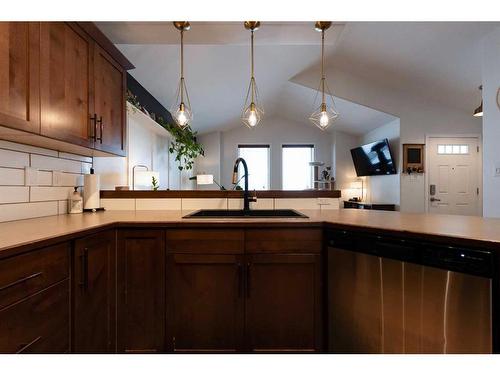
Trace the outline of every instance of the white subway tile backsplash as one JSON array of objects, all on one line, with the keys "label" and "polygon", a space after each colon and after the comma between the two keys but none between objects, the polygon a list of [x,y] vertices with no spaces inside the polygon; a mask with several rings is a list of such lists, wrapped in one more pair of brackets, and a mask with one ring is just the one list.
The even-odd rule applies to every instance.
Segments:
[{"label": "white subway tile backsplash", "polygon": [[105,208],[107,210],[135,210],[135,199],[131,198],[132,199],[101,199],[100,202],[101,206]]},{"label": "white subway tile backsplash", "polygon": [[53,157],[31,154],[31,166],[37,168],[41,170],[53,170],[65,172],[76,173],[82,173],[82,162],[73,160],[65,159],[60,159]]},{"label": "white subway tile backsplash", "polygon": [[45,155],[49,156],[58,157],[58,152],[54,150],[51,150],[29,145],[20,144],[8,141],[0,140],[0,148],[16,151],[19,151],[25,153],[31,153]]},{"label": "white subway tile backsplash", "polygon": [[25,219],[39,217],[57,215],[58,211],[58,203],[54,201],[55,202],[37,202],[27,203],[9,204],[5,204],[0,207],[0,222]]},{"label": "white subway tile backsplash", "polygon": [[29,187],[19,186],[0,186],[0,204],[9,203],[29,202]]},{"label": "white subway tile backsplash", "polygon": [[29,154],[24,153],[10,150],[0,149],[0,166],[2,167],[23,168],[30,165]]},{"label": "white subway tile backsplash", "polygon": [[187,210],[210,209],[227,209],[228,203],[226,198],[182,198],[182,210]]},{"label": "white subway tile backsplash", "polygon": [[[69,196],[73,190],[73,186],[83,186],[83,173],[89,173],[92,165],[93,159],[89,157],[66,153],[0,140],[0,222],[61,214],[66,214]],[[27,182],[27,173],[30,177]],[[29,167],[27,172],[24,167]],[[135,199],[133,205],[135,209]]]},{"label": "white subway tile backsplash", "polygon": [[136,210],[181,210],[182,205],[181,204],[181,198],[163,198],[161,199],[136,199]]},{"label": "white subway tile backsplash", "polygon": [[[274,199],[272,198],[259,198],[258,197],[257,202],[250,202],[250,208],[253,209],[274,209]],[[228,208],[231,209],[243,209],[243,199],[231,198],[229,199],[228,200]]]},{"label": "white subway tile backsplash", "polygon": [[303,209],[320,209],[316,198],[275,198],[275,209],[294,209],[298,210]]},{"label": "white subway tile backsplash", "polygon": [[25,173],[23,169],[5,168],[0,167],[0,186],[5,185],[18,185],[22,186],[25,184],[24,173]]},{"label": "white subway tile backsplash", "polygon": [[70,195],[74,190],[73,187],[56,187],[52,186],[44,187],[39,186],[37,187],[31,187],[30,201],[34,202],[35,201],[42,201],[63,200],[68,199]]}]

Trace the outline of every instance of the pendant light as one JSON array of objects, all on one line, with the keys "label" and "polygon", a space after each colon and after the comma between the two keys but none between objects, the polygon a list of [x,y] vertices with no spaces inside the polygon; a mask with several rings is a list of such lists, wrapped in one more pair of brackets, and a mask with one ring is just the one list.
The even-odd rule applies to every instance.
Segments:
[{"label": "pendant light", "polygon": [[171,110],[172,117],[178,126],[182,128],[189,126],[192,120],[192,112],[188,93],[184,77],[184,61],[183,44],[184,32],[190,30],[190,23],[186,21],[175,21],[173,23],[176,29],[180,31],[180,79],[177,91],[175,103]]},{"label": "pendant light", "polygon": [[[324,71],[324,47],[325,31],[331,26],[331,22],[323,21],[319,21],[315,23],[315,30],[321,33],[321,77],[314,104],[315,109],[309,118],[312,123],[322,130],[326,130],[334,121],[339,115],[335,108],[333,97],[329,90]],[[321,103],[316,107],[316,102],[319,92],[321,92]],[[331,102],[329,106],[327,102],[328,98]]]},{"label": "pendant light", "polygon": [[483,108],[482,91],[482,85],[478,87],[481,92],[481,102],[479,106],[474,110],[473,115],[475,117],[483,117]]},{"label": "pendant light", "polygon": [[246,21],[244,24],[245,29],[250,30],[251,34],[251,77],[249,85],[241,118],[242,121],[247,127],[252,128],[258,125],[264,113],[263,108],[259,105],[258,96],[258,91],[254,75],[254,33],[260,26],[260,21]]}]

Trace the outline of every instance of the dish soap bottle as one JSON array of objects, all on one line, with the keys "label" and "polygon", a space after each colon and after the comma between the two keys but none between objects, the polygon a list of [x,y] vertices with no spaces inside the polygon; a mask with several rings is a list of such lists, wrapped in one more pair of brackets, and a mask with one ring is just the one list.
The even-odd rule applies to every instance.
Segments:
[{"label": "dish soap bottle", "polygon": [[78,191],[78,187],[74,187],[74,191],[71,195],[69,199],[69,213],[71,214],[78,213],[82,213],[83,211],[83,200],[82,195]]}]

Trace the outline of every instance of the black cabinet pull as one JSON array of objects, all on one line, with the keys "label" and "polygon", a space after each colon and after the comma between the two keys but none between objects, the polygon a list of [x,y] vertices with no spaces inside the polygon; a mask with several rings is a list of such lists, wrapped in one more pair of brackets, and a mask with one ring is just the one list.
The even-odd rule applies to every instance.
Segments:
[{"label": "black cabinet pull", "polygon": [[101,115],[97,121],[96,119],[96,123],[99,123],[100,133],[100,137],[97,138],[98,141],[99,139],[100,144],[102,144],[103,136],[103,122],[102,117]]},{"label": "black cabinet pull", "polygon": [[247,263],[246,282],[246,297],[249,298],[250,298],[251,277],[251,263]]}]

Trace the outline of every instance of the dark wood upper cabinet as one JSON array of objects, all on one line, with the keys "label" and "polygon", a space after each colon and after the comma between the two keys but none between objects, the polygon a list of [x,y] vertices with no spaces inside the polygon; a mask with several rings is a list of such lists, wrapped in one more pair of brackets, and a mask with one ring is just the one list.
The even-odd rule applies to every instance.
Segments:
[{"label": "dark wood upper cabinet", "polygon": [[131,353],[146,353],[163,352],[165,348],[165,318],[166,314],[165,299],[165,232],[161,230],[122,229],[118,231],[117,254],[117,316],[118,320],[117,351]]},{"label": "dark wood upper cabinet", "polygon": [[25,22],[0,22],[0,125],[36,133],[40,132],[39,91],[39,42],[40,30],[39,23]]},{"label": "dark wood upper cabinet", "polygon": [[94,112],[96,117],[96,131],[98,135],[95,144],[95,148],[101,150],[121,155],[125,155],[126,102],[125,104],[126,80],[126,75],[124,69],[116,62],[111,57],[107,52],[97,45],[95,45],[94,54],[94,98],[95,108]]},{"label": "dark wood upper cabinet", "polygon": [[254,352],[315,352],[321,350],[321,299],[320,256],[312,254],[255,254],[247,256],[246,273],[246,317],[245,326],[247,350]]},{"label": "dark wood upper cabinet", "polygon": [[244,304],[243,255],[185,254],[168,254],[167,281],[167,350],[177,352],[237,352],[242,350],[243,336]]},{"label": "dark wood upper cabinet", "polygon": [[41,108],[41,134],[53,138],[79,145],[89,147],[93,146],[90,115],[93,111],[92,81],[93,69],[92,59],[93,43],[89,36],[79,29],[77,25],[61,22],[41,22],[40,49],[40,86]]},{"label": "dark wood upper cabinet", "polygon": [[115,301],[116,289],[115,275],[116,261],[116,233],[113,229],[79,239],[75,243],[74,272],[73,284],[74,290],[74,316],[73,351],[77,353],[113,353],[116,349],[116,342],[115,338],[116,330],[116,305]]}]

